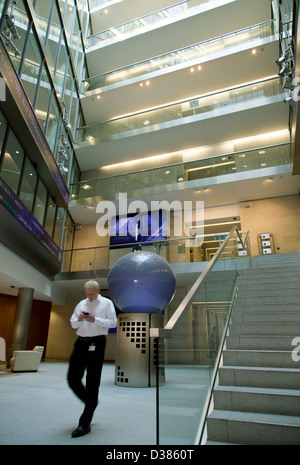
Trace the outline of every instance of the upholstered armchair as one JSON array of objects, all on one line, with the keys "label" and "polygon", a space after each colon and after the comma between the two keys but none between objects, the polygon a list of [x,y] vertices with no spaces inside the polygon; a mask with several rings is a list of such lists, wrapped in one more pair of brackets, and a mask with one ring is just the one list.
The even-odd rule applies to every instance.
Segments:
[{"label": "upholstered armchair", "polygon": [[10,361],[11,371],[16,372],[34,372],[38,371],[42,356],[44,348],[43,346],[37,346],[32,350],[18,350],[14,351],[13,356]]},{"label": "upholstered armchair", "polygon": [[5,339],[1,337],[0,338],[0,369],[5,369],[6,367],[6,346]]}]

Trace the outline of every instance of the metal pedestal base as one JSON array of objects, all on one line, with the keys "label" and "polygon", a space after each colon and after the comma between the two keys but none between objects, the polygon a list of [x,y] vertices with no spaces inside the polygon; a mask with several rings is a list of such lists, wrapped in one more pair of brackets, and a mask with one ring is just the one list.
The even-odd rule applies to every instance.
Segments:
[{"label": "metal pedestal base", "polygon": [[150,327],[161,327],[163,322],[163,315],[140,313],[125,313],[120,315],[118,319],[117,342],[117,346],[115,370],[115,384],[119,386],[134,387],[151,387],[156,385],[156,372],[157,352],[156,341],[150,337]]}]

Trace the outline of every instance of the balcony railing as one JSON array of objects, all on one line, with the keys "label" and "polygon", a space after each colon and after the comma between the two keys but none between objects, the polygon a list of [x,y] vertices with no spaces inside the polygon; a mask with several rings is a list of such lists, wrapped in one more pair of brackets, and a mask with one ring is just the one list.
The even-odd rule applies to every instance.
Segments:
[{"label": "balcony railing", "polygon": [[121,83],[124,85],[129,84],[134,80],[141,77],[145,79],[154,73],[169,73],[177,69],[184,68],[207,61],[226,54],[234,53],[238,50],[255,46],[257,41],[270,38],[278,35],[274,33],[275,21],[269,21],[236,31],[208,40],[165,54],[118,69],[86,79],[83,84],[84,93],[107,86],[112,86]]},{"label": "balcony railing", "polygon": [[141,196],[143,192],[147,193],[155,187],[156,190],[164,186],[178,185],[178,183],[189,181],[203,180],[219,176],[243,173],[249,171],[262,169],[290,164],[290,143],[264,147],[197,160],[184,163],[178,163],[157,168],[143,170],[75,183],[71,185],[71,200],[77,204],[84,203],[86,199],[92,199],[94,203],[104,198],[107,200],[114,200],[117,192],[126,192],[129,196],[133,196],[138,191]]},{"label": "balcony railing", "polygon": [[281,97],[283,93],[281,83],[279,77],[273,77],[265,80],[227,89],[220,92],[207,94],[196,97],[173,104],[164,105],[153,109],[141,111],[136,113],[118,117],[112,119],[87,126],[78,129],[77,134],[77,145],[82,146],[95,145],[101,142],[105,142],[123,137],[136,135],[158,130],[162,128],[173,127],[176,125],[198,121],[209,117],[209,115],[217,116],[234,111],[240,108],[244,110],[252,106],[255,101],[272,97]]},{"label": "balcony railing", "polygon": [[[134,241],[126,246],[122,245],[115,246],[106,245],[95,247],[71,249],[63,251],[62,272],[76,272],[102,270],[109,270],[119,258],[136,250],[143,250],[158,254],[164,258],[171,264],[200,263],[204,263],[208,262],[225,239],[229,231],[225,231],[214,234],[208,234],[204,236],[199,236],[175,238],[171,238],[152,240],[151,243]],[[247,265],[250,258],[250,243],[247,232],[240,232],[238,236],[233,236],[228,244],[223,258],[238,259],[244,258]],[[243,267],[243,262],[240,260],[240,266]]]},{"label": "balcony railing", "polygon": [[185,0],[171,6],[146,15],[97,33],[89,37],[88,40],[87,45],[89,49],[106,45],[116,40],[123,40],[136,34],[145,32],[165,25],[202,12],[214,8],[230,3],[237,0]]}]

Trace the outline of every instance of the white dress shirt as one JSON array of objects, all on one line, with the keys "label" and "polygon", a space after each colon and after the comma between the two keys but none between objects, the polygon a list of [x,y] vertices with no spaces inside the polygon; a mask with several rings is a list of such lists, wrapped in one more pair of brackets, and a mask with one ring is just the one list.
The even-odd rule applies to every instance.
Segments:
[{"label": "white dress shirt", "polygon": [[[83,337],[92,337],[102,335],[107,335],[109,328],[115,328],[117,325],[117,319],[115,309],[112,301],[98,294],[97,298],[91,302],[88,297],[77,304],[70,320],[72,328],[77,329],[76,335]],[[81,321],[77,321],[81,312],[87,312],[93,315],[96,320],[93,322],[89,322],[85,320]]]}]

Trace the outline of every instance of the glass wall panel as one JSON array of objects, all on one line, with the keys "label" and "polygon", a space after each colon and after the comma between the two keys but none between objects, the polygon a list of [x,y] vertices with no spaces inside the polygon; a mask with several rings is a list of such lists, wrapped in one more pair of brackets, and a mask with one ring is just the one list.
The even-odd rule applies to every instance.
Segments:
[{"label": "glass wall panel", "polygon": [[[28,16],[23,0],[18,0],[17,5],[14,5],[13,9],[9,6],[7,13],[14,16],[13,21],[18,33],[19,37],[15,38],[11,37],[11,41],[13,45],[7,45],[8,52],[9,52],[12,62],[17,72],[20,70],[21,59],[23,52],[25,44],[29,22]],[[5,43],[8,44],[8,42]]]},{"label": "glass wall panel", "polygon": [[46,188],[41,180],[42,179],[39,179],[36,196],[35,203],[33,211],[33,213],[38,222],[42,225],[43,225],[46,207],[48,193]]},{"label": "glass wall panel", "polygon": [[56,87],[57,92],[59,93],[61,97],[63,96],[64,88],[65,76],[67,68],[69,61],[69,59],[65,43],[64,37],[62,37],[61,40],[58,57],[57,64],[54,75],[54,83]]},{"label": "glass wall panel", "polygon": [[61,239],[62,231],[64,220],[64,210],[62,209],[57,209],[56,217],[55,222],[55,229],[54,236],[53,238],[56,243],[56,244],[60,245]]},{"label": "glass wall panel", "polygon": [[0,14],[1,16],[4,6],[5,0],[0,0]]},{"label": "glass wall panel", "polygon": [[34,106],[35,98],[40,70],[42,62],[42,57],[35,32],[32,27],[31,29],[28,42],[24,51],[24,64],[22,69],[21,78],[25,91],[33,107]]},{"label": "glass wall panel", "polygon": [[[66,211],[66,218],[64,228],[63,238],[61,248],[65,250],[70,250],[73,248],[74,230],[74,223],[70,215]],[[62,272],[63,271],[67,271],[71,269],[71,266],[72,252],[66,252],[63,256]]]},{"label": "glass wall panel", "polygon": [[5,118],[1,111],[0,112],[0,170],[1,168],[1,161],[2,149],[5,136],[7,129],[7,123]]},{"label": "glass wall panel", "polygon": [[51,13],[51,9],[53,1],[54,0],[48,0],[47,2],[38,0],[34,0],[34,6],[35,12],[37,16],[38,21],[38,25],[40,29],[41,34],[44,40],[45,43],[46,41],[47,35],[47,31],[49,27],[48,21]]},{"label": "glass wall panel", "polygon": [[[46,126],[46,122],[49,109],[49,102],[51,101],[52,89],[47,71],[46,71],[45,67],[43,67],[39,86],[37,92],[35,103],[36,101],[35,108],[35,112],[38,120],[43,131],[45,132]],[[49,114],[49,119],[54,119],[55,115]]]},{"label": "glass wall panel", "polygon": [[[50,62],[48,64],[51,70],[55,69],[56,60],[59,46],[61,38],[63,34],[63,30],[62,29],[58,11],[56,4],[54,1],[53,7],[51,11],[51,16],[49,26],[49,33],[47,39],[46,46],[48,57]],[[47,19],[49,22],[49,15]]]},{"label": "glass wall panel", "polygon": [[80,170],[78,165],[77,162],[76,158],[74,157],[71,169],[70,182],[71,183],[69,184],[78,182],[80,179]]},{"label": "glass wall panel", "polygon": [[78,115],[79,100],[77,97],[77,93],[75,89],[75,82],[73,82],[73,88],[71,92],[70,107],[70,115],[69,120],[72,127],[72,129],[76,128],[77,115]]},{"label": "glass wall panel", "polygon": [[46,125],[45,132],[46,137],[51,150],[54,153],[56,149],[57,137],[58,130],[60,125],[61,118],[59,105],[54,91],[53,90],[50,105],[49,113],[48,113]]},{"label": "glass wall panel", "polygon": [[5,181],[11,188],[17,195],[19,186],[21,174],[24,158],[24,153],[22,148],[19,142],[14,133],[10,130],[8,141],[5,153],[1,171],[1,175]]},{"label": "glass wall panel", "polygon": [[74,67],[77,71],[78,51],[79,48],[81,44],[80,31],[79,22],[77,17],[75,13],[74,18],[74,23],[73,28],[72,37],[70,41],[70,51],[73,59]]},{"label": "glass wall panel", "polygon": [[64,13],[64,25],[68,41],[69,46],[71,49],[72,43],[72,37],[74,25],[74,22],[76,14],[76,10],[74,2],[74,0],[69,0],[67,8],[65,8]]},{"label": "glass wall panel", "polygon": [[44,224],[44,228],[48,234],[52,237],[54,226],[55,220],[56,206],[51,196],[49,196],[45,220]]},{"label": "glass wall panel", "polygon": [[32,164],[28,158],[25,161],[25,166],[21,184],[19,196],[20,199],[28,209],[30,211],[32,211],[36,186],[38,177],[36,172]]},{"label": "glass wall panel", "polygon": [[73,85],[74,78],[73,73],[71,67],[71,65],[69,64],[65,82],[65,87],[63,97],[64,103],[65,101],[65,106],[67,110],[67,117],[69,116],[70,110],[71,101]]},{"label": "glass wall panel", "polygon": [[89,16],[89,8],[87,2],[87,0],[77,0],[78,9],[79,17],[81,25],[81,29],[83,38],[84,41],[87,36],[88,36]]}]

